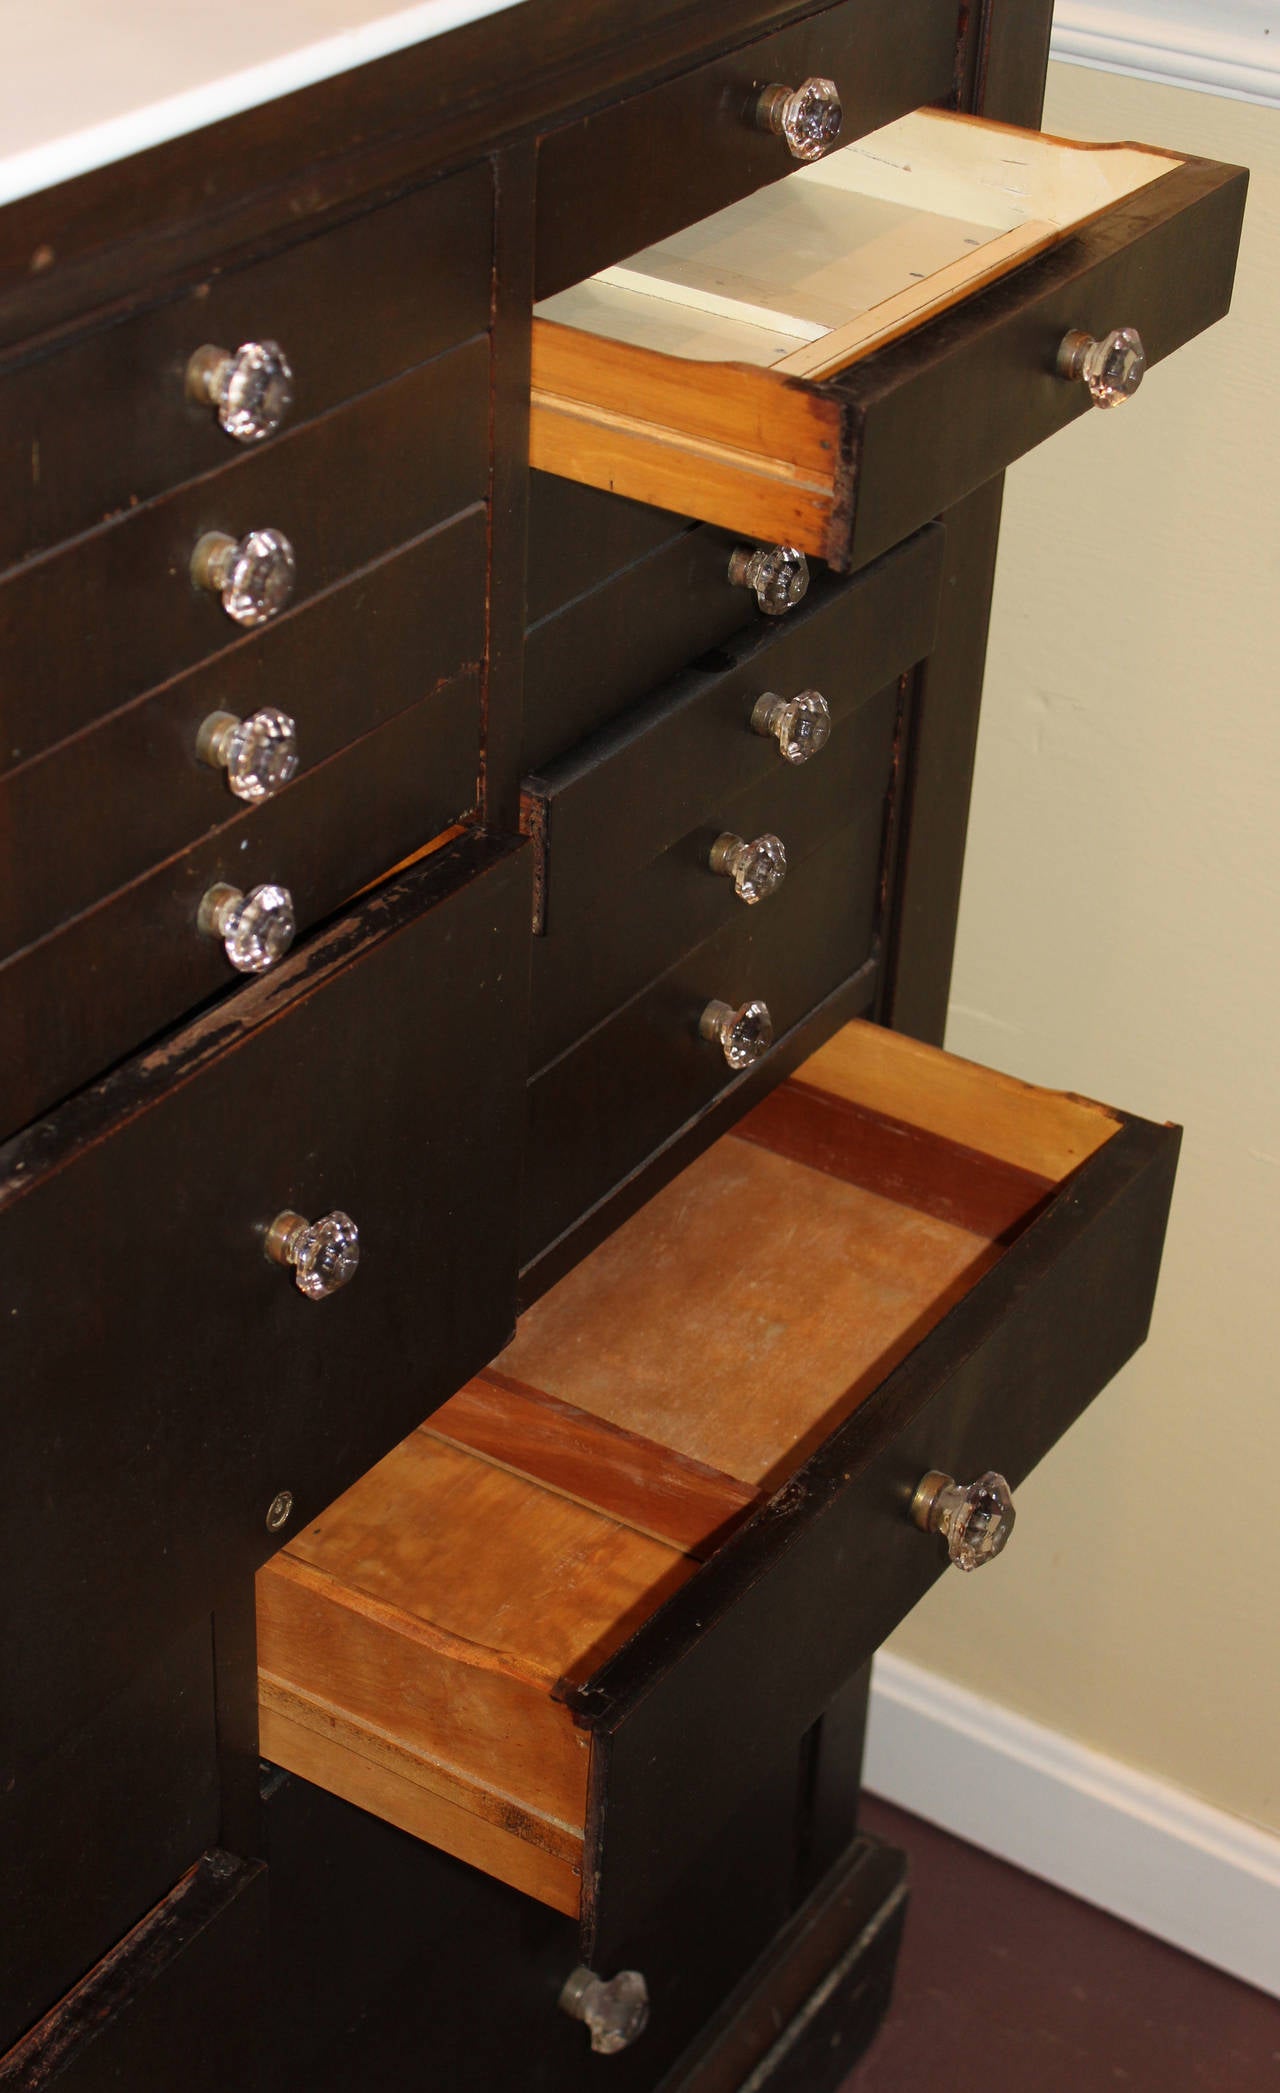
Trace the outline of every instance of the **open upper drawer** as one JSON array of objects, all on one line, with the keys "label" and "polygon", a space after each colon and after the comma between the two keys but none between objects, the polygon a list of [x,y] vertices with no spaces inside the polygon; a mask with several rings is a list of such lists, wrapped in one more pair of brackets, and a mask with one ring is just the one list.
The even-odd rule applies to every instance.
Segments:
[{"label": "open upper drawer", "polygon": [[[926,109],[872,134],[535,308],[531,458],[536,467],[766,540],[791,543],[843,570],[861,564],[973,489],[1086,409],[1095,396],[1079,352],[1116,330],[1136,329],[1148,364],[1165,356],[1228,310],[1247,179],[1244,171],[1140,146],[1088,146]],[[1142,365],[1121,355],[1123,387],[1140,379]]]},{"label": "open upper drawer", "polygon": [[584,1921],[586,1959],[609,1969],[682,1872],[947,1565],[947,1546],[912,1520],[917,1485],[933,1469],[969,1482],[991,1468],[1016,1485],[1146,1335],[1178,1146],[1178,1133],[1002,1077],[861,1022],[848,1027],[525,1314],[509,1350],[265,1566],[258,1593],[262,1749],[267,1757]]}]

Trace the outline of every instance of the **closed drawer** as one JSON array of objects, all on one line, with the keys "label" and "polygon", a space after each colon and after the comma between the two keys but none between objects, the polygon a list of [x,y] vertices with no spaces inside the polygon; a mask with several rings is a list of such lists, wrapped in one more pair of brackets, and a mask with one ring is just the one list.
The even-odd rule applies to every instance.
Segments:
[{"label": "closed drawer", "polygon": [[831,761],[836,736],[807,760],[787,760],[775,733],[752,731],[757,704],[770,692],[789,700],[805,692],[837,723],[890,679],[910,668],[929,651],[936,625],[943,533],[936,525],[887,556],[851,585],[818,584],[804,605],[783,621],[762,620],[544,772],[523,781],[525,819],[539,842],[542,928],[554,933],[624,890],[660,852],[747,788],[775,780],[778,821],[786,829],[789,805],[811,790]]},{"label": "closed drawer", "polygon": [[857,136],[922,103],[944,98],[953,91],[960,9],[954,0],[901,0],[890,15],[877,0],[846,0],[544,137],[539,145],[536,241],[536,294],[542,298],[609,262],[784,176],[796,163],[784,137],[759,128],[753,116],[760,89],[779,82],[795,88],[812,76],[834,80],[842,105],[842,136]]},{"label": "closed drawer", "polygon": [[216,595],[192,585],[191,555],[202,536],[216,531],[237,540],[256,530],[273,527],[287,535],[297,560],[293,602],[302,603],[435,524],[485,497],[488,488],[488,338],[466,345],[57,553],[32,562],[0,585],[0,655],[6,679],[6,729],[0,755],[0,775],[244,636]]},{"label": "closed drawer", "polygon": [[729,580],[729,562],[739,540],[731,534],[704,526],[666,531],[657,545],[533,626],[526,635],[522,759],[525,771],[539,771],[686,666],[688,662],[759,618],[754,596]]},{"label": "closed drawer", "polygon": [[[282,1489],[307,1520],[505,1342],[513,1320],[529,879],[526,851],[468,835],[373,893],[268,974],[0,1150],[0,1251],[7,1311],[0,1325],[0,1582],[24,1602],[4,1609],[0,1650],[5,1676],[23,1683],[0,1710],[4,1762],[32,1761],[168,1637],[279,1545],[266,1513]],[[309,1299],[263,1251],[267,1226],[286,1208],[312,1221],[337,1208],[360,1228],[361,1267],[333,1299]]]},{"label": "closed drawer", "polygon": [[[902,719],[900,684],[895,682],[841,712],[822,760],[785,775],[772,775],[719,803],[715,819],[705,818],[621,885],[600,868],[598,905],[580,910],[567,925],[534,940],[531,971],[530,1069],[539,1072],[692,948],[742,923],[748,910],[760,919],[779,904],[809,857],[843,830],[853,839],[860,866],[867,868],[881,859],[893,778],[895,745]],[[712,870],[712,853],[726,832],[749,842],[771,836],[782,843],[786,859],[782,882],[750,904],[738,895],[734,880]]]},{"label": "closed drawer", "polygon": [[486,515],[479,505],[311,600],[265,629],[0,779],[0,849],[6,869],[0,888],[0,957],[13,953],[225,823],[246,804],[231,792],[226,771],[199,760],[197,745],[203,723],[217,712],[248,720],[266,708],[285,712],[294,722],[299,779],[432,691],[439,736],[424,770],[422,836],[465,811],[474,799],[478,721],[474,682],[465,682],[452,706],[441,688],[466,670],[478,677],[484,654]]},{"label": "closed drawer", "polygon": [[284,890],[297,934],[305,933],[471,810],[475,805],[480,748],[480,683],[472,670],[308,772],[264,805],[243,811],[201,841],[156,867],[0,965],[0,1082],[5,1132],[21,1126],[208,998],[232,987],[263,965],[238,970],[222,937],[199,923],[202,900],[219,884],[247,896],[261,885]]},{"label": "closed drawer", "polygon": [[491,177],[486,163],[245,267],[226,269],[155,308],[25,364],[0,379],[0,451],[8,495],[0,521],[0,567],[101,523],[103,519],[223,464],[242,450],[211,408],[188,398],[187,363],[206,344],[234,351],[247,342],[273,342],[283,349],[292,372],[292,401],[282,425],[288,431],[488,328],[493,213]]},{"label": "closed drawer", "polygon": [[267,1870],[215,1847],[206,1852],[166,1896],[0,2061],[0,2086],[14,2090],[53,2087],[57,2093],[118,2093],[118,2089],[179,2085],[188,2093],[268,2093],[274,2081],[269,2034]]},{"label": "closed drawer", "polygon": [[[1156,1281],[1179,1136],[1074,1098],[1025,1086],[871,1027],[851,1025],[528,1312],[505,1354],[265,1568],[258,1585],[263,1746],[268,1755],[583,1920],[583,1959],[606,1969],[672,1884],[946,1566],[947,1548],[909,1516],[918,1483],[933,1468],[967,1481],[992,1468],[1016,1485],[1144,1338]],[[1016,1577],[1017,1538],[997,1573]]]},{"label": "closed drawer", "polygon": [[[1247,180],[1243,171],[1140,148],[1088,148],[925,110],[721,214],[542,305],[534,331],[532,459],[540,468],[823,557],[839,570],[859,565],[950,505],[1083,412],[1094,395],[1061,361],[1067,337],[1104,340],[1112,329],[1137,329],[1149,363],[1163,358],[1227,311]],[[1134,362],[1120,355],[1123,382],[1133,384]]]},{"label": "closed drawer", "polygon": [[595,1205],[691,1121],[762,1072],[759,1059],[740,1072],[729,1065],[719,1044],[700,1035],[700,1018],[712,1000],[734,1008],[758,1001],[766,1004],[776,1045],[839,985],[871,958],[879,914],[884,805],[891,753],[886,748],[874,818],[856,819],[794,870],[781,891],[756,908],[738,909],[734,918],[619,1007],[530,1082],[521,1266],[530,1266]]}]

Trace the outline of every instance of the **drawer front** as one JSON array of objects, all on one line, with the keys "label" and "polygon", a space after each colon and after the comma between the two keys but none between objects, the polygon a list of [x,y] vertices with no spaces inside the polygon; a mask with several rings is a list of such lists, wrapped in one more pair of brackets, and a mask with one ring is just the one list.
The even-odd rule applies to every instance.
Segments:
[{"label": "drawer front", "polygon": [[17,369],[0,380],[0,454],[10,495],[0,519],[0,568],[102,522],[105,518],[229,462],[243,449],[220,425],[215,410],[186,397],[186,367],[194,352],[209,343],[233,351],[246,342],[276,341],[293,369],[293,401],[282,426],[288,431],[488,328],[493,189],[487,164],[417,192],[250,266],[224,271],[169,302]]},{"label": "drawer front", "polygon": [[[796,768],[774,762],[772,775],[719,803],[718,809],[656,858],[619,880],[606,858],[598,868],[596,906],[577,910],[568,926],[533,941],[530,1068],[538,1071],[667,969],[690,947],[773,909],[810,856],[842,830],[858,834],[869,863],[885,831],[900,710],[899,685],[895,681],[839,715],[822,759]],[[736,896],[732,880],[710,871],[710,852],[725,830],[749,839],[773,832],[788,853],[783,887],[750,907]]]},{"label": "drawer front", "polygon": [[134,1925],[218,1836],[220,1806],[211,1622],[201,1616],[148,1661],[147,1667],[27,1775],[8,1781],[0,1803],[0,1925],[6,1943],[0,1977],[0,2055]]},{"label": "drawer front", "polygon": [[269,2011],[267,1870],[215,1848],[206,1853],[175,1887],[17,2046],[0,2059],[0,2088],[55,2087],[58,2093],[119,2093],[119,2088],[180,2087],[189,2093],[268,2093],[274,2082]]},{"label": "drawer front", "polygon": [[526,806],[542,845],[542,915],[545,928],[553,933],[626,887],[655,856],[742,791],[774,781],[779,824],[787,824],[788,790],[798,800],[832,759],[826,748],[801,765],[786,762],[775,736],[750,729],[755,702],[770,691],[790,698],[807,689],[823,696],[835,722],[929,652],[936,624],[943,532],[935,527],[886,557],[850,586],[817,583],[802,606],[781,620],[763,620],[544,773],[525,781]]},{"label": "drawer front", "polygon": [[[245,804],[230,792],[225,772],[197,759],[197,740],[203,721],[218,711],[246,718],[266,707],[284,710],[296,723],[300,780],[345,748],[468,669],[478,675],[484,652],[486,517],[479,507],[431,532],[240,644],[0,780],[0,955],[11,954],[230,820]],[[438,708],[438,746],[427,769],[421,835],[460,814],[474,798],[476,719],[474,690],[467,684],[452,711]]]},{"label": "drawer front", "polygon": [[[946,1548],[911,1524],[907,1510],[921,1476],[936,1467],[967,1480],[995,1467],[1016,1486],[1143,1341],[1151,1313],[1177,1156],[1178,1130],[1130,1121],[1073,1175],[997,1262],[715,1558],[659,1610],[577,1698],[578,1713],[596,1733],[593,1791],[596,1853],[584,1955],[596,1967],[613,1966],[617,1949],[664,1893],[670,1876],[755,1782],[786,1735],[798,1739],[947,1566]],[[998,1574],[1016,1575],[1016,1536]]]},{"label": "drawer front", "polygon": [[526,636],[523,769],[535,773],[685,667],[689,661],[760,618],[752,593],[729,582],[727,566],[739,539],[711,528],[685,530],[566,607],[533,626]]},{"label": "drawer front", "polygon": [[[5,1700],[2,1752],[16,1764],[34,1757],[142,1662],[144,1654],[280,1545],[266,1512],[280,1490],[292,1491],[296,1519],[315,1513],[499,1348],[513,1319],[528,853],[468,836],[371,896],[269,975],[1,1151],[0,1240],[8,1309],[0,1341],[5,1402],[0,1477],[3,1588],[25,1599],[3,1611],[3,1669],[23,1690]],[[309,1300],[263,1252],[264,1230],[286,1208],[313,1220],[335,1208],[351,1213],[362,1233],[361,1268],[333,1299]],[[54,1447],[57,1491],[32,1491],[30,1478],[49,1472]]]},{"label": "drawer front", "polygon": [[1238,169],[1185,159],[999,279],[958,295],[932,318],[867,353],[853,349],[824,375],[806,376],[764,361],[684,357],[611,334],[607,315],[590,333],[543,318],[535,321],[531,458],[536,466],[766,541],[791,542],[842,571],[861,566],[1090,409],[1088,386],[1059,372],[1061,345],[1075,331],[1100,339],[1116,328],[1135,328],[1153,365],[1224,315],[1229,305],[1247,179]]},{"label": "drawer front", "polygon": [[784,139],[756,128],[751,113],[759,89],[780,82],[793,87],[812,76],[834,78],[843,103],[842,137],[854,138],[921,104],[945,98],[953,91],[960,12],[953,0],[903,0],[889,13],[875,0],[844,1],[542,139],[539,149],[535,295],[542,297],[785,175],[795,164]]},{"label": "drawer front", "polygon": [[526,623],[532,628],[579,597],[590,593],[631,565],[694,528],[688,519],[535,470],[529,474],[529,506],[526,581]]},{"label": "drawer front", "polygon": [[877,820],[853,825],[806,861],[769,902],[748,911],[687,955],[538,1076],[530,1085],[522,1265],[528,1265],[691,1119],[749,1078],[731,1072],[718,1045],[698,1036],[699,1016],[712,998],[734,1005],[759,997],[768,1005],[779,1040],[840,982],[857,971],[871,951],[877,918],[883,825]]},{"label": "drawer front", "polygon": [[218,937],[203,933],[197,920],[202,898],[218,883],[246,894],[261,883],[287,888],[300,936],[474,807],[479,763],[479,686],[471,672],[308,772],[275,798],[242,814],[0,966],[0,1096],[4,1097],[6,1132],[23,1125],[201,1002],[242,982]]},{"label": "drawer front", "polygon": [[[0,770],[4,772],[244,636],[214,595],[191,585],[189,570],[193,548],[206,532],[223,532],[236,539],[264,526],[283,530],[294,548],[298,569],[293,601],[300,604],[484,496],[487,488],[489,350],[487,339],[473,342],[66,549],[19,571],[0,587],[0,653],[6,676],[6,723]],[[71,634],[76,644],[52,645],[53,638]]]}]

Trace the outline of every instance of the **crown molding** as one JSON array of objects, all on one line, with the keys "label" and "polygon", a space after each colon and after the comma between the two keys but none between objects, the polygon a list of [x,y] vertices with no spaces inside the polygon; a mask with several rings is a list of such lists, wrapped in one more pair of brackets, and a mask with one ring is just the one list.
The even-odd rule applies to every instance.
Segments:
[{"label": "crown molding", "polygon": [[1123,73],[1160,83],[1266,104],[1280,105],[1280,4],[1275,0],[1128,0],[1121,6],[1106,0],[1056,0],[1051,56],[1071,63]]}]

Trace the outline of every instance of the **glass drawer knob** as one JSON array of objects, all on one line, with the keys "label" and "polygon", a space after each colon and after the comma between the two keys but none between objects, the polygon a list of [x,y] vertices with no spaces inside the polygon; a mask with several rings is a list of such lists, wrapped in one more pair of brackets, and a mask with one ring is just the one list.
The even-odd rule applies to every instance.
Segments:
[{"label": "glass drawer knob", "polygon": [[297,727],[291,716],[275,707],[265,707],[245,720],[223,711],[208,715],[198,733],[196,746],[198,757],[212,768],[224,770],[230,791],[240,799],[254,803],[271,797],[291,781],[298,768]]},{"label": "glass drawer knob", "polygon": [[1109,408],[1123,404],[1137,392],[1146,370],[1146,353],[1139,333],[1132,327],[1112,331],[1099,340],[1082,331],[1070,331],[1060,344],[1057,360],[1057,372],[1065,378],[1084,382],[1096,407]]},{"label": "glass drawer knob", "polygon": [[706,1005],[698,1024],[701,1038],[719,1043],[730,1070],[739,1071],[762,1059],[773,1042],[773,1022],[766,1004],[760,1000],[752,1000],[735,1007],[716,999]]},{"label": "glass drawer knob", "polygon": [[293,1269],[297,1287],[308,1299],[319,1300],[334,1294],[349,1282],[358,1267],[360,1254],[358,1228],[349,1215],[336,1209],[312,1224],[290,1209],[278,1214],[268,1228],[264,1245],[267,1256],[274,1262]]},{"label": "glass drawer knob", "polygon": [[750,726],[758,734],[775,736],[782,759],[792,764],[803,763],[826,747],[831,731],[831,712],[825,697],[817,690],[807,690],[788,700],[774,693],[765,693],[757,700],[751,715]]},{"label": "glass drawer knob", "polygon": [[648,2024],[650,2007],[646,1981],[639,1971],[625,1970],[606,1982],[584,1967],[577,1968],[566,1981],[559,1998],[560,2008],[569,2016],[584,2023],[589,2030],[593,2052],[603,2055],[619,2054],[637,2040]]},{"label": "glass drawer knob", "polygon": [[190,571],[195,585],[220,596],[224,610],[238,624],[252,628],[277,616],[289,602],[296,577],[296,560],[291,543],[281,531],[273,528],[255,529],[238,541],[223,532],[208,532],[199,539],[191,556]]},{"label": "glass drawer knob", "polygon": [[731,877],[737,897],[749,905],[753,905],[774,892],[784,881],[787,869],[787,857],[784,845],[776,835],[768,832],[749,842],[728,831],[718,837],[710,853],[709,862],[711,871]]},{"label": "glass drawer knob", "polygon": [[260,884],[245,894],[230,884],[217,883],[203,896],[196,919],[201,933],[221,939],[229,962],[239,972],[258,975],[270,969],[288,950],[295,936],[296,922],[292,897],[286,888],[273,884]]},{"label": "glass drawer knob", "polygon": [[754,590],[759,609],[767,615],[783,615],[803,599],[809,584],[809,571],[805,554],[792,545],[782,544],[760,549],[736,548],[729,559],[728,576],[730,583]]},{"label": "glass drawer knob", "polygon": [[842,127],[842,103],[834,80],[811,76],[794,89],[779,83],[769,84],[757,95],[753,116],[757,127],[783,137],[793,158],[803,162],[816,161],[836,143]]},{"label": "glass drawer knob", "polygon": [[186,389],[189,399],[215,407],[220,425],[228,435],[240,443],[255,443],[276,434],[293,401],[293,374],[287,355],[278,343],[268,340],[246,342],[233,352],[207,343],[194,352],[186,369]]},{"label": "glass drawer knob", "polygon": [[959,1485],[948,1473],[929,1470],[916,1488],[910,1509],[912,1519],[921,1530],[941,1535],[946,1541],[950,1561],[966,1572],[976,1570],[999,1554],[1008,1541],[1016,1519],[1010,1487],[1002,1475],[990,1470],[969,1485]]}]

